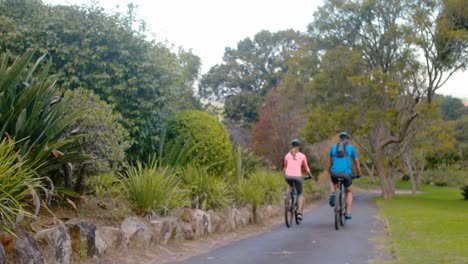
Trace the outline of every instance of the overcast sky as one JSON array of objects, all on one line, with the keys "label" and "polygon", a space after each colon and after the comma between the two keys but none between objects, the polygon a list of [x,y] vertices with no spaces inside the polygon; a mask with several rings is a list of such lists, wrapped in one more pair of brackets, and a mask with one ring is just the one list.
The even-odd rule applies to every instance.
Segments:
[{"label": "overcast sky", "polygon": [[[186,51],[190,50],[202,59],[202,73],[206,73],[211,67],[222,62],[225,47],[235,48],[238,42],[248,37],[252,37],[261,30],[267,30],[274,32],[291,28],[304,32],[313,18],[312,14],[320,4],[322,0],[192,0],[98,0],[99,4],[108,10],[115,10],[118,4],[124,10],[129,2],[138,6],[138,18],[143,19],[148,25],[150,30],[156,37],[157,41],[166,42],[177,47],[182,46]],[[443,88],[437,92],[447,95],[451,95],[468,100],[468,71],[455,74]],[[84,4],[88,5],[93,1],[79,0],[43,0],[44,3],[57,4]]]}]

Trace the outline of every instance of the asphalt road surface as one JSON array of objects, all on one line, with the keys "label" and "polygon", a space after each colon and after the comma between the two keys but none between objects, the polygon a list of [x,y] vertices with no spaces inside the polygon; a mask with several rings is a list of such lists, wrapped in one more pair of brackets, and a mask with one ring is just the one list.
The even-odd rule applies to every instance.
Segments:
[{"label": "asphalt road surface", "polygon": [[378,260],[382,261],[391,260],[391,256],[383,249],[384,224],[376,215],[377,211],[374,203],[369,200],[370,194],[359,193],[354,195],[353,209],[352,213],[353,219],[338,231],[334,229],[334,218],[333,211],[326,201],[321,202],[314,208],[306,213],[302,223],[288,228],[283,224],[269,232],[222,247],[209,253],[193,257],[180,263],[187,264],[199,264],[203,263],[212,264],[254,264],[299,263],[304,264],[308,263],[341,264],[367,263]]}]

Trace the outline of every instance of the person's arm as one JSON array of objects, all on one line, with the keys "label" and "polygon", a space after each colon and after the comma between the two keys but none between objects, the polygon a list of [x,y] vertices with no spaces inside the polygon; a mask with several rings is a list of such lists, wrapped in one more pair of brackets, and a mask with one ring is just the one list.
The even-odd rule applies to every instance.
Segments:
[{"label": "person's arm", "polygon": [[358,175],[362,175],[361,171],[360,164],[358,157],[357,157],[353,159],[353,162],[355,167],[358,174]]},{"label": "person's arm", "polygon": [[311,176],[311,172],[309,167],[308,165],[307,158],[304,154],[303,165],[308,175]]},{"label": "person's arm", "polygon": [[359,159],[356,151],[354,147],[352,147],[352,152],[353,164],[356,169],[356,170],[358,174],[358,175],[362,175],[361,170]]},{"label": "person's arm", "polygon": [[285,156],[284,161],[284,166],[283,171],[285,175],[286,172],[287,164],[287,160]]}]

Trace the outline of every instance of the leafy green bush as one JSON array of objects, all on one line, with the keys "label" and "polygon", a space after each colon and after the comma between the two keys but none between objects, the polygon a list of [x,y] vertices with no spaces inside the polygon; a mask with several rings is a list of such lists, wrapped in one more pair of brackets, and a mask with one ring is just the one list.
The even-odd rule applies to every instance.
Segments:
[{"label": "leafy green bush", "polygon": [[231,158],[232,153],[231,152],[232,148],[229,139],[229,135],[227,129],[213,116],[205,112],[192,110],[179,112],[176,117],[169,122],[168,133],[170,139],[174,139],[180,136],[185,140],[191,140],[194,145],[192,160],[195,165],[203,167],[209,166],[211,170],[219,174],[224,170]]},{"label": "leafy green bush", "polygon": [[181,170],[181,177],[183,184],[183,188],[189,191],[190,198],[192,202],[192,207],[204,210],[220,208],[224,208],[230,206],[233,200],[232,194],[230,190],[229,185],[225,179],[216,176],[208,172],[207,168],[200,168],[193,165],[189,165]]},{"label": "leafy green bush", "polygon": [[119,113],[115,111],[111,105],[100,99],[100,96],[89,90],[79,88],[72,91],[66,91],[64,96],[66,104],[64,111],[64,116],[79,110],[83,113],[80,116],[67,130],[68,134],[76,133],[84,135],[83,139],[85,144],[82,149],[85,153],[93,153],[94,158],[86,162],[87,167],[81,166],[80,170],[86,169],[88,174],[107,172],[119,169],[125,158],[125,151],[130,147],[129,136],[129,132],[121,125],[122,121],[122,117]]},{"label": "leafy green bush", "polygon": [[422,173],[421,177],[423,182],[429,184],[433,184],[439,186],[443,186],[458,187],[463,185],[468,184],[468,179],[466,176],[466,172],[462,170],[448,169],[438,169],[436,170],[427,170]]},{"label": "leafy green bush", "polygon": [[464,198],[464,200],[468,200],[468,185],[466,185],[460,188],[462,190],[462,194]]},{"label": "leafy green bush", "polygon": [[32,215],[23,209],[22,203],[27,196],[34,192],[35,188],[38,187],[40,183],[38,178],[25,166],[20,162],[18,162],[19,154],[18,152],[14,151],[15,143],[5,138],[0,142],[0,214],[0,228],[11,233],[10,226],[16,223],[16,218],[19,214]]},{"label": "leafy green bush", "polygon": [[186,206],[190,204],[187,193],[187,191],[183,190],[175,173],[171,168],[158,166],[157,162],[153,159],[146,166],[138,161],[136,166],[131,167],[126,170],[126,175],[122,180],[123,186],[126,193],[133,203],[135,212],[139,214],[150,215],[155,213],[158,215],[166,215],[174,208]]},{"label": "leafy green bush", "polygon": [[116,174],[112,172],[108,172],[90,177],[87,182],[87,187],[88,191],[98,197],[104,197],[117,195],[121,190],[122,186],[121,185],[121,178],[116,175]]}]

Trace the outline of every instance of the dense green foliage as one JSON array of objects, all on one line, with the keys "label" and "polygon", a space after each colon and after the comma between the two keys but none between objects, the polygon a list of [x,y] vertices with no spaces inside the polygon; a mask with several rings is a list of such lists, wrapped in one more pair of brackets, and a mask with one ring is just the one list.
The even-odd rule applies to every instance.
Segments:
[{"label": "dense green foliage", "polygon": [[[71,162],[79,162],[90,158],[80,153],[77,136],[67,135],[63,132],[78,118],[81,113],[75,110],[69,112],[66,117],[63,113],[64,106],[53,78],[49,78],[48,73],[50,62],[46,63],[40,73],[35,72],[41,64],[43,56],[34,64],[30,64],[34,53],[31,49],[22,56],[17,58],[13,63],[9,63],[10,57],[7,53],[3,54],[0,69],[0,122],[2,126],[0,133],[1,138],[7,136],[17,141],[16,147],[19,151],[20,162],[24,160],[25,164],[42,176],[56,171]],[[64,178],[68,182],[70,175],[63,175],[59,178]]]},{"label": "dense green foliage", "polygon": [[80,89],[65,91],[65,102],[66,106],[63,112],[65,116],[75,111],[83,112],[76,121],[67,128],[67,134],[78,134],[83,136],[81,140],[83,146],[80,151],[94,157],[90,160],[75,164],[73,168],[74,182],[74,190],[81,194],[85,191],[84,188],[86,179],[90,176],[99,177],[98,173],[106,173],[120,169],[125,159],[125,152],[130,146],[128,131],[122,127],[121,122],[122,118],[120,114],[114,111],[110,105],[103,101],[95,94],[91,90]]},{"label": "dense green foliage", "polygon": [[176,118],[170,121],[169,128],[169,138],[174,139],[181,137],[185,141],[189,140],[193,142],[194,146],[192,153],[192,161],[195,165],[212,167],[209,170],[218,173],[223,171],[225,167],[231,159],[232,152],[232,147],[229,138],[228,130],[214,117],[205,112],[192,110],[193,111],[183,111],[177,114]]},{"label": "dense green foliage", "polygon": [[272,88],[276,87],[282,82],[283,76],[288,70],[288,61],[296,51],[306,43],[305,38],[302,33],[291,30],[287,30],[274,33],[267,31],[262,31],[256,34],[253,39],[247,38],[241,41],[237,44],[237,48],[226,48],[223,58],[223,63],[213,66],[208,73],[203,76],[200,82],[199,89],[201,97],[207,99],[214,99],[222,102],[226,101],[225,117],[231,121],[249,127],[251,123],[257,121],[257,108],[268,91]]},{"label": "dense green foliage", "polygon": [[38,1],[24,1],[2,0],[0,4],[0,27],[4,34],[0,34],[0,51],[8,50],[15,54],[21,54],[28,48],[35,48],[53,58],[52,71],[58,74],[58,84],[65,89],[75,89],[80,87],[93,90],[103,100],[112,104],[123,117],[122,123],[129,131],[134,144],[127,153],[133,159],[145,157],[157,149],[157,136],[166,119],[181,109],[199,109],[200,105],[193,95],[192,86],[198,74],[200,59],[191,53],[180,50],[176,54],[163,44],[148,40],[144,23],[136,20],[134,8],[130,5],[127,14],[113,13],[108,15],[102,8],[95,6],[86,7],[70,6],[47,6]]}]

